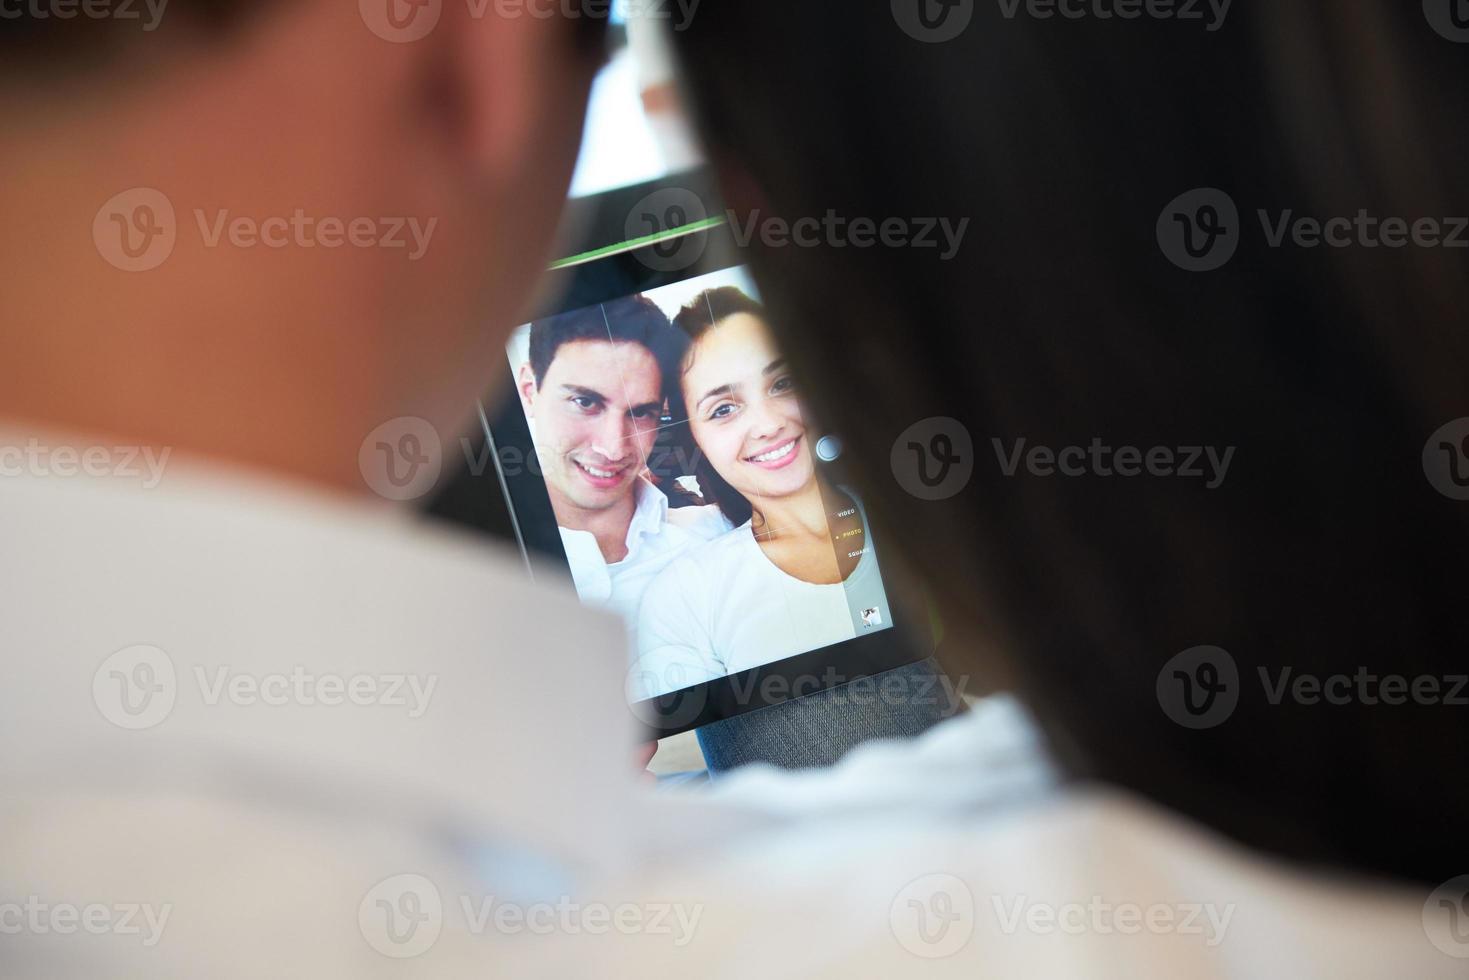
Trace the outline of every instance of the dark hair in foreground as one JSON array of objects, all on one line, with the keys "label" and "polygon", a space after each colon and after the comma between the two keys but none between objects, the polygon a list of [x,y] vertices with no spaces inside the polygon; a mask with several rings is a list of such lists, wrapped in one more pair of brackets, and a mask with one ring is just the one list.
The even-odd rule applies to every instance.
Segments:
[{"label": "dark hair in foreground", "polygon": [[529,341],[529,358],[538,388],[542,383],[559,349],[565,344],[580,341],[592,341],[641,344],[652,353],[660,369],[662,388],[665,394],[677,387],[677,378],[687,344],[683,334],[673,328],[668,318],[653,301],[641,295],[634,295],[536,321],[532,324]]},{"label": "dark hair in foreground", "polygon": [[[1431,433],[1469,411],[1469,250],[1271,245],[1279,216],[1441,218],[1469,215],[1469,130],[1461,120],[1469,61],[1425,22],[1421,4],[1360,1],[1237,4],[1217,32],[1190,21],[1005,18],[994,4],[974,4],[973,21],[956,40],[924,44],[899,28],[888,3],[832,7],[775,0],[708,0],[677,41],[710,151],[733,209],[771,216],[974,220],[957,258],[943,263],[934,248],[751,248],[751,262],[813,407],[842,434],[865,501],[940,601],[952,633],[984,638],[997,657],[945,646],[946,666],[1015,688],[1038,716],[1055,753],[1075,778],[1121,785],[1263,849],[1302,861],[1439,883],[1468,867],[1469,784],[1459,758],[1469,740],[1469,707],[1442,703],[1469,668],[1464,623],[1469,584],[1469,503],[1448,499],[1426,479],[1422,457]],[[1230,470],[1214,490],[1196,478],[1038,475],[1000,465],[1016,447],[1089,446],[1095,437],[1111,447],[1237,447]],[[1238,253],[1213,272],[1185,272],[1160,249],[1159,220],[1172,200],[1193,188],[1221,188],[1239,206]],[[956,497],[930,502],[903,491],[888,460],[909,425],[936,417],[958,419],[973,437],[973,477]],[[1220,725],[1195,731],[1171,721],[1160,700],[1172,656],[1205,643],[1225,648],[1238,666],[1238,706]],[[1439,703],[1329,703],[1292,693],[1299,676],[1439,677]]]},{"label": "dark hair in foreground", "polygon": [[[688,339],[688,346],[681,369],[688,368],[687,358],[693,354],[693,345],[706,333],[727,318],[742,313],[754,316],[768,324],[768,319],[763,306],[736,287],[726,286],[704,290],[683,307],[672,322]],[[717,505],[725,518],[737,528],[753,518],[753,508],[749,500],[720,476],[694,442],[688,425],[676,425],[675,438],[681,440],[692,453],[691,458],[697,461],[693,469],[702,494]],[[690,416],[680,383],[669,383],[669,391],[672,417],[677,421],[686,422]]]},{"label": "dark hair in foreground", "polygon": [[[91,3],[72,1],[70,16],[58,16],[56,0],[7,0],[7,13],[0,17],[0,74],[103,72],[121,67],[119,63],[131,57],[130,71],[147,66],[161,40],[185,35],[214,44],[228,41],[252,27],[253,21],[292,7],[280,0],[128,0],[114,0],[98,5],[104,15],[90,15]],[[611,0],[585,0],[582,16],[568,18],[577,55],[600,56],[604,53]]]}]

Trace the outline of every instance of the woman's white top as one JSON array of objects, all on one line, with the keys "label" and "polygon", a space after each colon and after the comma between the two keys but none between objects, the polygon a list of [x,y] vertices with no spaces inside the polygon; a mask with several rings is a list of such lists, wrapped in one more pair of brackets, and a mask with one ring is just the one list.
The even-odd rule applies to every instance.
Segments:
[{"label": "woman's white top", "polygon": [[867,545],[850,575],[840,584],[813,584],[791,576],[775,565],[763,552],[748,522],[730,532],[687,551],[668,565],[649,588],[642,603],[637,634],[636,685],[646,698],[835,644],[892,624],[888,602],[869,534],[863,533]]}]

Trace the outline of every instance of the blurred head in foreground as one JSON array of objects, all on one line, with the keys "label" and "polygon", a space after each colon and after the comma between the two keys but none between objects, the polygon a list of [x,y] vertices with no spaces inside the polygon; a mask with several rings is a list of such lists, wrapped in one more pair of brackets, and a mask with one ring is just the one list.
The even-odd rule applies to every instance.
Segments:
[{"label": "blurred head in foreground", "polygon": [[[1437,882],[1463,870],[1469,787],[1454,761],[1466,730],[1463,596],[1468,593],[1469,413],[1469,249],[1469,196],[1459,175],[1469,144],[1456,99],[1466,80],[1465,51],[1415,3],[1247,4],[1203,20],[1006,17],[1003,4],[813,5],[761,0],[708,0],[676,41],[705,137],[735,218],[756,228],[749,256],[814,409],[842,435],[867,503],[941,606],[946,667],[1021,692],[1074,777],[1126,786],[1258,847],[1310,862]],[[817,248],[759,229],[819,220]],[[935,229],[971,222],[955,255]]]},{"label": "blurred head in foreground", "polygon": [[176,0],[170,4],[85,4],[64,18],[34,3],[0,20],[0,74],[12,94],[0,108],[0,206],[14,230],[0,245],[6,280],[0,358],[14,368],[0,395],[0,416],[27,425],[111,432],[362,492],[357,453],[369,430],[396,416],[420,416],[448,439],[466,419],[547,256],[574,160],[587,89],[599,61],[605,18],[531,17],[452,3]]}]

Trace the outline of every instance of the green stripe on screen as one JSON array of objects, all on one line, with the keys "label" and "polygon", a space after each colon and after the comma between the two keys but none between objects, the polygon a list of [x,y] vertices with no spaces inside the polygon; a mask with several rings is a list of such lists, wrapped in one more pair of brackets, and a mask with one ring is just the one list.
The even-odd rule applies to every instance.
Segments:
[{"label": "green stripe on screen", "polygon": [[691,233],[717,227],[725,222],[725,217],[720,215],[673,229],[656,233],[578,254],[552,263],[548,268],[554,271],[634,249]]}]

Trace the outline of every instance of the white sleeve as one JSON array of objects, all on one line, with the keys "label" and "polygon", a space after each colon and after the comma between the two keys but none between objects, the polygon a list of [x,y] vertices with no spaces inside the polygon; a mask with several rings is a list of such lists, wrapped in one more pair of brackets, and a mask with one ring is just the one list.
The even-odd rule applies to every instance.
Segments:
[{"label": "white sleeve", "polygon": [[711,602],[704,574],[698,564],[686,558],[679,558],[659,574],[645,594],[640,607],[637,634],[637,655],[629,676],[629,690],[641,699],[677,690],[723,676],[728,672],[712,646]]}]

